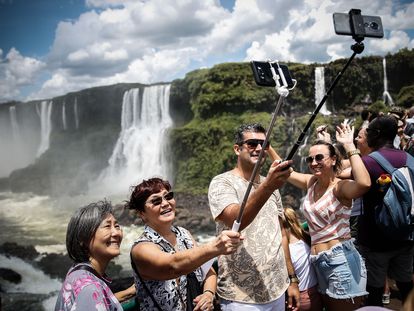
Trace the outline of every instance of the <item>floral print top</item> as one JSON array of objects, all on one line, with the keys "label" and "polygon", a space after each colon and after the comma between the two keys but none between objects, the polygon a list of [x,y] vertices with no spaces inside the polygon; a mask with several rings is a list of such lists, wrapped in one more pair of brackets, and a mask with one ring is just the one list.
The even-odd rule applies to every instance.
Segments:
[{"label": "floral print top", "polygon": [[78,310],[103,311],[123,311],[122,307],[106,283],[89,271],[83,270],[75,270],[80,265],[85,265],[85,263],[81,263],[71,268],[66,276],[56,302],[55,311],[74,311]]},{"label": "floral print top", "polygon": [[[153,296],[156,301],[163,311],[186,311],[186,304],[187,288],[186,290],[187,280],[186,275],[179,276],[179,282],[175,279],[162,281],[154,280],[144,280],[145,284]],[[169,242],[150,227],[145,225],[143,234],[134,242],[133,248],[137,243],[146,242],[152,242],[158,245],[163,252],[173,253],[193,247],[193,241],[189,232],[185,228],[172,226],[171,229],[176,235],[177,243],[175,249]],[[141,310],[150,311],[157,310],[157,309],[152,300],[134,269],[133,270],[135,284],[137,291],[137,296],[140,303]],[[202,281],[202,275],[201,268],[197,268],[194,272],[200,282]]]}]

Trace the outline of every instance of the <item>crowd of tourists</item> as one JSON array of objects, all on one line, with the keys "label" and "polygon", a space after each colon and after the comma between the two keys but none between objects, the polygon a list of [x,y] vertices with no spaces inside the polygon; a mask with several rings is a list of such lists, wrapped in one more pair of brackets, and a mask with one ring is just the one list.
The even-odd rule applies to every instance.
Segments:
[{"label": "crowd of tourists", "polygon": [[[266,144],[266,130],[258,123],[240,125],[235,133],[233,149],[237,162],[234,168],[213,178],[208,188],[208,199],[212,217],[216,223],[216,235],[210,242],[199,245],[187,229],[175,225],[176,203],[173,190],[169,181],[156,177],[149,178],[134,186],[126,206],[143,220],[144,230],[131,246],[130,253],[134,284],[120,292],[113,293],[109,286],[110,280],[105,272],[111,260],[119,255],[123,232],[114,215],[112,205],[106,201],[97,202],[81,208],[71,217],[67,230],[66,243],[68,254],[74,263],[68,272],[57,300],[55,311],[84,310],[123,310],[127,301],[134,301],[130,310],[277,310],[377,310],[389,301],[389,284],[392,279],[398,288],[405,310],[412,310],[414,298],[413,287],[413,266],[414,246],[412,228],[400,234],[400,228],[378,222],[379,206],[385,206],[391,188],[399,177],[394,175],[394,170],[407,167],[408,177],[414,173],[412,154],[414,149],[414,107],[408,110],[394,109],[386,113],[377,114],[363,110],[357,131],[347,121],[334,127],[325,125],[317,127],[306,161],[308,168],[305,172],[296,171],[291,160],[285,162],[270,144]],[[279,190],[287,182],[307,193],[300,207],[284,208]],[[268,157],[272,161],[265,176],[258,174],[251,180],[257,161],[262,166]],[[410,201],[414,212],[412,185],[407,191],[408,196],[390,198],[404,207]],[[236,220],[241,220],[238,230],[231,230]],[[246,190],[251,192],[244,202]],[[244,217],[238,219],[242,208]]]}]

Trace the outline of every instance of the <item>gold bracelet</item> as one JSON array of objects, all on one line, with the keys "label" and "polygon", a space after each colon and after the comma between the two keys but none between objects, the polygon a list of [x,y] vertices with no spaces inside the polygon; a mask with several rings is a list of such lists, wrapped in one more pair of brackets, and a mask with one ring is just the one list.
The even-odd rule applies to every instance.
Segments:
[{"label": "gold bracelet", "polygon": [[347,152],[347,157],[349,158],[354,155],[359,155],[361,154],[359,149],[355,149]]}]

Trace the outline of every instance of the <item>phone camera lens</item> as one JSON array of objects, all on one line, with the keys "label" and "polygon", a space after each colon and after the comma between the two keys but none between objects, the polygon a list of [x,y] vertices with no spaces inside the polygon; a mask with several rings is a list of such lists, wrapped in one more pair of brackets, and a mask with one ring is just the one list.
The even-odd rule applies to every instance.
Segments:
[{"label": "phone camera lens", "polygon": [[379,26],[378,23],[374,22],[371,22],[369,26],[370,28],[374,30],[378,30]]}]

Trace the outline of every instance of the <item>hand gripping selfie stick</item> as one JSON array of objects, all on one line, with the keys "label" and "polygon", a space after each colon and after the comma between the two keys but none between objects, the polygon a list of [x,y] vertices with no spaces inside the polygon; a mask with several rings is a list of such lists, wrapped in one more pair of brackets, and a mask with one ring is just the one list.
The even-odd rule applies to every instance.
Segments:
[{"label": "hand gripping selfie stick", "polygon": [[[239,213],[237,218],[234,222],[232,227],[232,231],[237,232],[239,231],[244,210],[252,187],[256,176],[260,167],[262,159],[269,141],[270,136],[276,120],[276,117],[279,112],[284,100],[288,95],[290,90],[292,90],[296,85],[296,80],[291,80],[295,82],[293,87],[289,89],[287,88],[288,84],[284,74],[277,61],[272,62],[268,61],[269,66],[272,73],[272,77],[276,84],[275,88],[280,96],[274,112],[269,126],[266,132],[265,140],[264,140],[257,162],[256,162],[245,193],[243,200],[241,204]],[[271,64],[276,64],[277,69],[278,73]]]},{"label": "hand gripping selfie stick", "polygon": [[[352,26],[357,22],[351,23],[351,27],[353,34],[353,39],[357,42],[350,47],[354,52],[345,65],[341,71],[337,75],[322,99],[312,114],[309,120],[305,126],[297,141],[292,148],[286,159],[287,160],[291,160],[297,151],[301,144],[306,134],[314,120],[330,94],[342,76],[345,71],[348,67],[357,54],[361,54],[364,49],[364,45],[362,41],[364,40],[364,36],[358,33],[362,30],[356,30],[356,26]],[[358,15],[360,16],[360,10],[351,10],[349,13],[353,21],[358,19]]]}]

